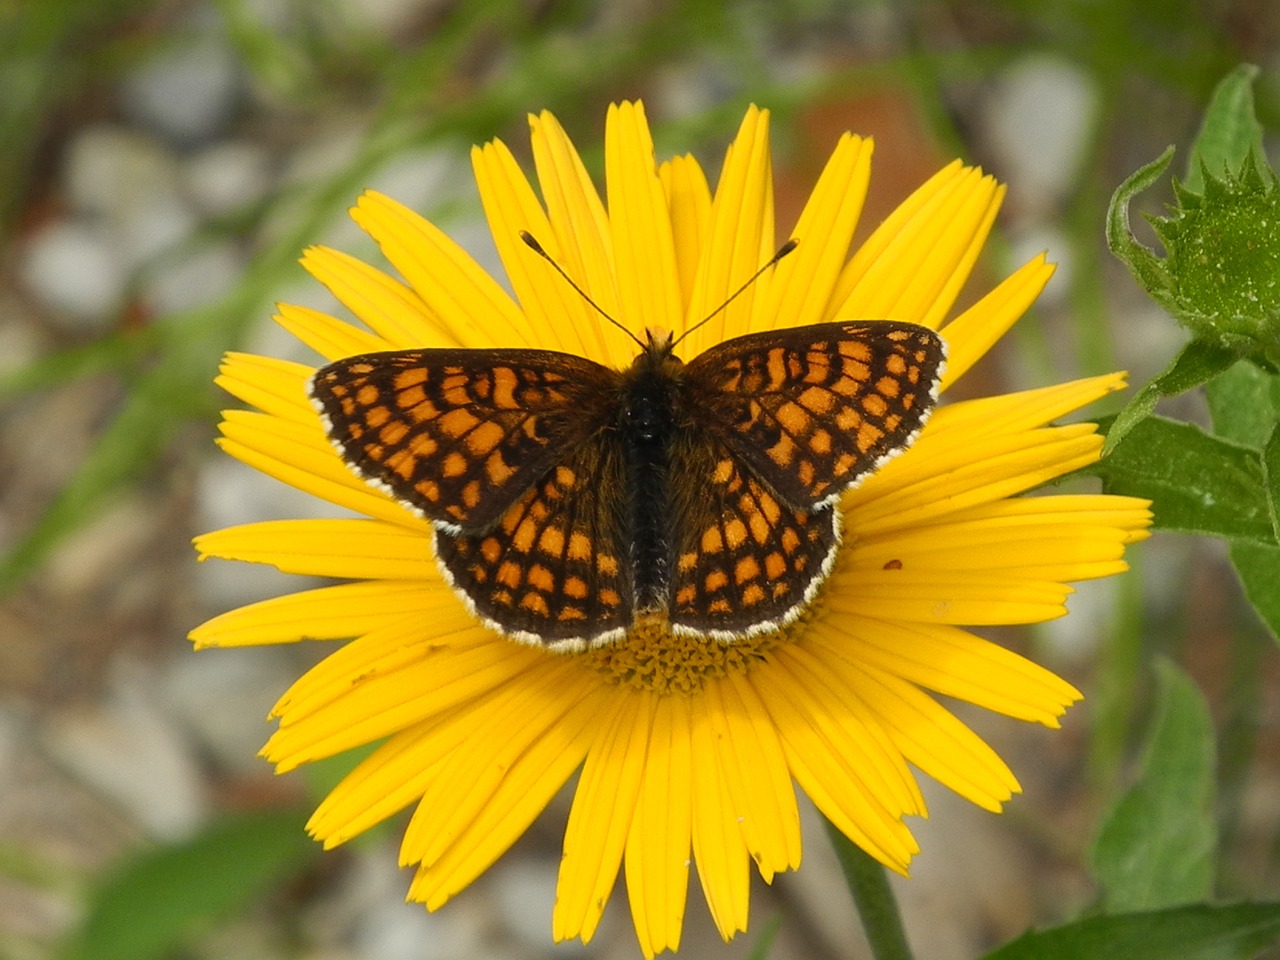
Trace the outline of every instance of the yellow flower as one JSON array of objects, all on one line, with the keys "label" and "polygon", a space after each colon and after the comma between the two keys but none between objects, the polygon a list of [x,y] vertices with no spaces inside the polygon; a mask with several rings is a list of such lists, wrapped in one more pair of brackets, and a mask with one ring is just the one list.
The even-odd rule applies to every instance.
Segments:
[{"label": "yellow flower", "polygon": [[[257,356],[229,354],[218,383],[257,410],[226,412],[221,447],[245,463],[365,518],[259,522],[198,537],[200,555],[271,564],[284,571],[352,580],[255,604],[216,617],[191,633],[200,648],[354,637],[290,688],[273,711],[280,725],[263,752],[282,771],[365,744],[380,742],[317,809],[309,830],[332,847],[413,804],[401,861],[416,868],[409,896],[435,910],[493,865],[578,770],[552,922],[555,938],[592,937],[622,867],[638,938],[646,956],[678,947],[691,863],[723,937],[747,928],[750,860],[766,880],[801,863],[796,787],[870,856],[903,873],[917,848],[903,817],[926,813],[912,766],[986,809],[996,810],[1020,788],[1004,762],[930,694],[941,694],[1052,728],[1079,693],[1063,680],[963,627],[1041,622],[1064,614],[1069,582],[1121,573],[1125,545],[1145,537],[1147,502],[1108,495],[1017,496],[1098,459],[1101,442],[1092,424],[1048,425],[1124,384],[1121,374],[940,406],[913,445],[840,499],[844,538],[829,577],[800,617],[780,630],[730,643],[639,627],[617,642],[569,654],[511,641],[478,621],[446,582],[432,554],[433,525],[347,469],[306,395],[313,367]],[[561,350],[624,370],[638,353],[626,331],[685,330],[715,310],[776,251],[767,112],[750,109],[727,153],[714,194],[691,156],[657,165],[641,105],[624,103],[609,110],[605,144],[607,208],[562,129],[548,113],[530,120],[541,201],[501,141],[472,153],[482,199],[515,299],[435,226],[381,194],[363,194],[352,213],[404,279],[396,279],[333,249],[310,248],[302,262],[365,326],[355,326],[307,308],[282,305],[277,320],[328,361],[366,352],[427,347],[528,347]],[[870,174],[871,142],[848,134],[841,139],[790,236],[800,245],[681,345],[685,357],[746,333],[856,318],[897,319],[939,330],[949,349],[943,389],[958,380],[1028,308],[1053,270],[1038,256],[957,316],[951,310],[992,224],[1004,190],[981,172],[953,162],[921,187],[848,256]],[[527,230],[623,330],[608,323],[519,238]]]}]

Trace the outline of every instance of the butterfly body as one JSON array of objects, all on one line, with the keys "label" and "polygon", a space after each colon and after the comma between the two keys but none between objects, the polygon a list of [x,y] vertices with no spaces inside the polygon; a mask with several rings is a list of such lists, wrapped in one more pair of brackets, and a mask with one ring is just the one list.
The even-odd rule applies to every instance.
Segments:
[{"label": "butterfly body", "polygon": [[840,539],[838,496],[913,441],[933,404],[943,359],[942,341],[928,329],[887,320],[816,325],[737,337],[682,363],[669,336],[652,331],[631,366],[619,371],[563,352],[519,349],[395,351],[343,359],[317,371],[310,388],[330,438],[349,467],[436,526],[436,552],[442,571],[459,595],[491,626],[514,639],[563,649],[616,641],[641,617],[658,617],[675,632],[726,641],[776,628],[800,615],[829,571]]}]

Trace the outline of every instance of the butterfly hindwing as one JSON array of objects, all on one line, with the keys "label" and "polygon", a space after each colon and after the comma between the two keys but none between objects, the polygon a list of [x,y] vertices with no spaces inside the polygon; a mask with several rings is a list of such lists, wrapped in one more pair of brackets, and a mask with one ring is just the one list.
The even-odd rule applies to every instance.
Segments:
[{"label": "butterfly hindwing", "polygon": [[844,491],[911,443],[933,407],[944,361],[945,347],[936,333],[918,325],[888,321],[853,321],[821,324],[747,335],[721,343],[693,359],[686,367],[700,406],[706,410],[706,426],[786,501],[797,508],[831,503]]},{"label": "butterfly hindwing", "polygon": [[669,595],[669,618],[676,628],[725,640],[776,627],[794,618],[826,576],[839,538],[835,511],[828,506],[810,511],[788,506],[746,468],[730,448],[705,438],[698,442],[682,444],[674,450],[672,470],[683,478],[690,495],[673,497],[671,514],[674,560]]},{"label": "butterfly hindwing", "polygon": [[488,532],[474,536],[437,534],[437,556],[452,584],[483,617],[506,634],[524,641],[572,648],[615,638],[633,622],[632,567],[621,529],[622,466],[616,438],[606,433],[580,444],[564,463],[558,464],[517,500]]},{"label": "butterfly hindwing", "polygon": [[486,530],[523,494],[597,428],[601,399],[617,375],[590,360],[551,351],[519,349],[484,350],[424,349],[367,354],[339,360],[318,370],[309,389],[326,422],[327,432],[348,465],[365,479],[385,489],[421,515],[454,532]]}]

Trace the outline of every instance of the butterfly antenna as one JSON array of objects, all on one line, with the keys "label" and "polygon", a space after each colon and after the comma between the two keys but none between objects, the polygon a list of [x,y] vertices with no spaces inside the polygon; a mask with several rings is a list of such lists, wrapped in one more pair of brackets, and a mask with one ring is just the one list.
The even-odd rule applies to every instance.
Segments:
[{"label": "butterfly antenna", "polygon": [[675,347],[679,342],[722,312],[739,296],[744,292],[767,270],[775,265],[786,256],[795,250],[798,245],[798,239],[791,238],[778,249],[768,262],[763,265],[744,283],[714,310],[700,321],[688,329],[671,343],[671,348]]},{"label": "butterfly antenna", "polygon": [[536,253],[548,262],[573,289],[591,306],[607,320],[625,333],[639,345],[642,349],[648,347],[638,337],[596,303],[567,273],[545,250],[533,235],[522,229],[519,234],[521,240]]}]

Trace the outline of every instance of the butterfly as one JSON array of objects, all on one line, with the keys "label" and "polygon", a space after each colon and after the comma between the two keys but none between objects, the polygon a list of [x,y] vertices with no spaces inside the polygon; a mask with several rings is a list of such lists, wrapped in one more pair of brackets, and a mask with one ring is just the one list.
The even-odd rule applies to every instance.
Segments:
[{"label": "butterfly", "polygon": [[929,328],[885,319],[825,323],[749,334],[721,342],[684,363],[670,334],[649,330],[632,365],[620,371],[572,354],[536,349],[414,349],[372,353],[341,359],[319,369],[308,384],[328,437],[351,470],[433,525],[438,565],[456,592],[487,625],[514,640],[559,649],[581,649],[617,641],[642,617],[660,617],[672,632],[728,642],[780,628],[805,610],[832,567],[841,536],[838,502],[841,495],[912,444],[935,403],[945,356],[944,341]]}]

